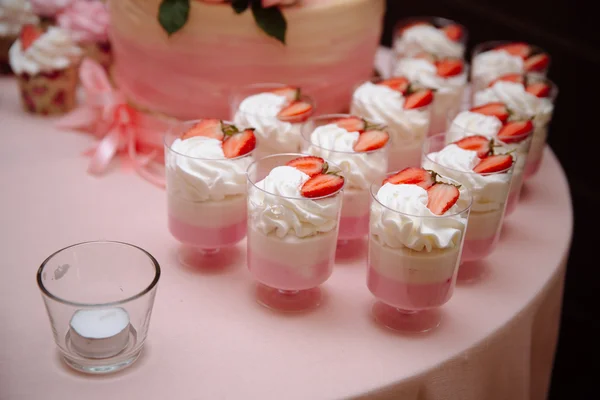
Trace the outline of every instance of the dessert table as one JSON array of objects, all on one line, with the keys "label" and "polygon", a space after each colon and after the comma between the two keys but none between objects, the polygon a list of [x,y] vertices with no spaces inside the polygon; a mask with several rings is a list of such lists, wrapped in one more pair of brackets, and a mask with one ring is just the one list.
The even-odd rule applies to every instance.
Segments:
[{"label": "dessert table", "polygon": [[[544,399],[547,393],[557,336],[565,268],[572,232],[572,212],[567,180],[554,154],[548,148],[539,174],[526,184],[518,210],[506,221],[497,251],[484,262],[486,274],[479,282],[458,285],[452,299],[443,307],[442,325],[431,333],[411,336],[395,333],[377,325],[369,313],[374,300],[365,283],[366,241],[340,252],[333,276],[323,285],[324,301],[321,307],[310,313],[287,315],[273,313],[254,302],[253,282],[245,264],[245,242],[215,260],[229,267],[211,270],[192,270],[179,265],[176,256],[178,244],[167,231],[166,194],[117,162],[102,178],[86,174],[88,159],[83,154],[95,141],[91,136],[53,128],[53,119],[28,115],[21,109],[14,78],[0,78],[0,172],[3,196],[0,211],[0,238],[4,255],[0,291],[0,400],[61,399],[261,399],[311,400],[353,398],[419,400]],[[87,376],[67,368],[58,355],[35,277],[39,264],[54,251],[74,243],[103,239],[130,242],[154,254],[163,269],[143,354],[132,367],[113,375]]]}]

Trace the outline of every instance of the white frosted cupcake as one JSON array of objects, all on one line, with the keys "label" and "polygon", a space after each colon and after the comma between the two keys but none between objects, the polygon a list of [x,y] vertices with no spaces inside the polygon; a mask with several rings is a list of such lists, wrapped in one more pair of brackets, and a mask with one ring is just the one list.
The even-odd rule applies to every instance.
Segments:
[{"label": "white frosted cupcake", "polygon": [[25,0],[0,0],[0,70],[8,69],[8,54],[11,46],[18,37],[23,25],[28,24],[38,24],[38,18],[33,14],[31,6],[29,2]]}]

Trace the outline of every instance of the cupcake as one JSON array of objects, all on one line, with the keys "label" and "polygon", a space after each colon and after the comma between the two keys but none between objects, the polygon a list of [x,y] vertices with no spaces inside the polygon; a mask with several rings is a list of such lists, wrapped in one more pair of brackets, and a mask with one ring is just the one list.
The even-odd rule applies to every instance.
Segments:
[{"label": "cupcake", "polygon": [[21,27],[26,24],[37,24],[39,19],[33,14],[31,6],[29,2],[25,0],[0,0],[0,71],[10,72],[8,65],[8,55],[10,47],[18,37]]},{"label": "cupcake", "polygon": [[75,0],[30,0],[32,7],[33,12],[40,17],[40,23],[42,28],[45,29],[50,26],[56,25],[56,19],[59,13],[66,9]]},{"label": "cupcake", "polygon": [[39,27],[32,25],[25,25],[22,30],[20,36],[11,47],[9,53],[9,60],[11,68],[17,76],[24,106],[26,110],[36,114],[49,115],[63,114],[73,109],[76,103],[76,89],[78,81],[78,68],[82,55],[82,51],[71,38],[67,32],[57,27],[51,27],[44,33]]},{"label": "cupcake", "polygon": [[72,37],[84,51],[85,56],[91,58],[96,61],[108,71],[112,61],[112,56],[108,33],[110,18],[106,4],[98,1],[80,0],[76,0],[73,4],[62,12],[58,17],[57,22],[59,26],[70,33]]}]

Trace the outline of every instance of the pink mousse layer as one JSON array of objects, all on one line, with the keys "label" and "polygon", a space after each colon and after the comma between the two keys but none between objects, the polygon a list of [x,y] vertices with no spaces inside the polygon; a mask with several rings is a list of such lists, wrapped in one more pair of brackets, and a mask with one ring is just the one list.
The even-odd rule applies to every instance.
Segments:
[{"label": "pink mousse layer", "polygon": [[309,266],[305,266],[303,270],[309,270],[310,274],[302,274],[292,267],[269,259],[254,252],[249,248],[247,255],[248,268],[256,280],[265,285],[274,288],[286,290],[302,290],[311,289],[319,286],[329,278],[333,270],[334,264],[333,259],[320,262]]},{"label": "pink mousse layer", "polygon": [[527,179],[531,177],[537,173],[541,165],[542,160],[542,156],[536,160],[531,160],[528,158],[524,171],[524,179]]},{"label": "pink mousse layer", "polygon": [[348,240],[357,239],[363,237],[367,235],[369,231],[369,214],[358,217],[340,217],[338,240]]},{"label": "pink mousse layer", "polygon": [[245,219],[235,224],[218,228],[212,227],[202,227],[188,224],[172,216],[169,216],[169,229],[172,235],[179,241],[183,243],[201,248],[208,249],[220,248],[234,245],[240,241],[246,236],[247,226],[247,222]]},{"label": "pink mousse layer", "polygon": [[[260,82],[280,82],[300,86],[305,93],[315,98],[320,113],[331,113],[344,111],[348,108],[353,89],[357,84],[370,78],[373,71],[372,65],[379,41],[379,28],[374,25],[372,33],[352,43],[344,43],[345,52],[335,57],[323,58],[317,63],[308,58],[304,62],[291,65],[285,63],[287,52],[294,51],[283,46],[273,46],[232,37],[223,36],[193,51],[178,52],[174,49],[153,48],[132,41],[114,29],[110,32],[116,61],[113,70],[114,79],[125,95],[139,105],[181,119],[189,119],[209,116],[213,118],[228,118],[230,113],[229,99],[234,87]],[[193,42],[186,49],[193,48]]]},{"label": "pink mousse layer", "polygon": [[448,301],[452,294],[453,289],[452,278],[449,278],[442,282],[430,283],[410,283],[389,278],[382,275],[374,268],[369,265],[367,279],[367,285],[369,289],[375,297],[387,304],[405,310],[419,310],[439,307]]},{"label": "pink mousse layer", "polygon": [[461,257],[461,262],[467,262],[480,260],[486,257],[493,252],[494,249],[498,240],[499,235],[498,234],[494,236],[487,239],[475,240],[469,240],[465,239]]}]

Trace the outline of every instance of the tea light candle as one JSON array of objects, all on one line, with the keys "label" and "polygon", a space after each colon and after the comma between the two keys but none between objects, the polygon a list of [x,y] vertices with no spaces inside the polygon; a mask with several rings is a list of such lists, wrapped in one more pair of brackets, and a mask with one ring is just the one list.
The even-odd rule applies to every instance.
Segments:
[{"label": "tea light candle", "polygon": [[124,349],[128,345],[130,327],[129,316],[127,312],[122,308],[109,308],[107,309],[93,309],[79,310],[74,313],[70,322],[70,336],[73,347],[80,355],[90,358],[108,358],[116,355]]}]

